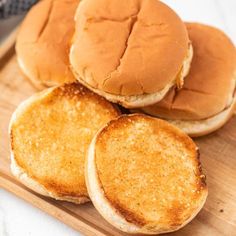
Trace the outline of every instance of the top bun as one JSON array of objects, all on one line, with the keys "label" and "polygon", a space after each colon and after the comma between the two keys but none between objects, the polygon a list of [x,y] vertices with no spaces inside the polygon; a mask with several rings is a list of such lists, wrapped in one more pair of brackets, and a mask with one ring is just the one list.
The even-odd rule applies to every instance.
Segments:
[{"label": "top bun", "polygon": [[147,1],[143,0],[129,0],[131,1],[117,0],[87,0],[80,3],[75,16],[76,23],[76,27],[70,54],[70,60],[74,73],[79,81],[94,91],[114,102],[118,102],[127,107],[137,107],[152,104],[162,99],[169,89],[177,80],[182,79],[187,72],[191,60],[190,45],[186,28],[184,24],[174,11],[160,1],[152,0]]},{"label": "top bun", "polygon": [[73,75],[70,70],[68,54],[71,40],[74,30],[74,24],[73,17],[79,1],[77,0],[42,0],[30,10],[23,22],[18,35],[16,43],[16,51],[19,64],[25,75],[37,86],[42,85],[51,86],[67,82],[71,82],[75,80]]},{"label": "top bun", "polygon": [[189,74],[185,79],[184,87],[179,91],[174,88],[172,88],[164,99],[160,102],[152,106],[142,108],[144,112],[160,117],[172,120],[200,120],[212,117],[221,112],[232,104],[234,95],[236,76],[236,51],[234,45],[224,33],[216,28],[201,24],[193,23],[187,23],[186,25],[188,30],[189,36],[193,46],[194,54]]}]

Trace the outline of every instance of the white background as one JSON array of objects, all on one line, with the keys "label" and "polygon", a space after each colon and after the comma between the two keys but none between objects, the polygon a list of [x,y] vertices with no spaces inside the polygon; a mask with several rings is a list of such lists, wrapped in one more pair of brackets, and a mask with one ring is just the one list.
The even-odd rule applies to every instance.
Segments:
[{"label": "white background", "polygon": [[[35,236],[71,236],[80,235],[80,234],[58,221],[39,210],[31,206],[27,203],[9,193],[4,190],[0,189],[0,236],[26,236],[30,235]],[[170,6],[181,16],[184,21],[200,22],[210,24],[220,28],[228,34],[235,43],[236,41],[236,0],[162,0]]]}]

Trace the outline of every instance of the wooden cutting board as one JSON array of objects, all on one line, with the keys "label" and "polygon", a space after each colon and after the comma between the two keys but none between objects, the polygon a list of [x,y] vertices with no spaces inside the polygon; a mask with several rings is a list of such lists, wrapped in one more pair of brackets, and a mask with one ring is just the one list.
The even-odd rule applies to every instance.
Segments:
[{"label": "wooden cutting board", "polygon": [[[116,236],[125,234],[115,229],[106,222],[96,211],[90,202],[80,206],[64,202],[52,200],[37,194],[22,185],[11,175],[9,167],[10,163],[9,154],[9,148],[8,125],[11,115],[19,103],[37,91],[25,77],[21,73],[18,67],[14,49],[15,31],[6,42],[0,48],[0,186],[13,193],[77,230],[85,235],[112,235]],[[203,168],[207,175],[207,181],[209,189],[209,195],[206,203],[203,209],[192,222],[178,232],[168,235],[195,236],[199,235],[216,236],[224,235],[231,236],[236,236],[236,117],[233,117],[225,127],[214,133],[205,137],[195,139],[200,148],[201,156],[201,160],[203,164]]]}]

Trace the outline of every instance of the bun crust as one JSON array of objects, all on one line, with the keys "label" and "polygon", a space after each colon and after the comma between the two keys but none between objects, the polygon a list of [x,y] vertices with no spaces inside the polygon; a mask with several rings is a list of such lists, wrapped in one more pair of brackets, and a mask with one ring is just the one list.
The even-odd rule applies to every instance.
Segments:
[{"label": "bun crust", "polygon": [[[161,100],[167,94],[171,87],[173,87],[177,81],[178,85],[182,86],[183,82],[183,78],[188,74],[193,54],[192,46],[190,45],[187,58],[185,60],[181,70],[178,75],[175,82],[169,84],[164,88],[160,91],[156,93],[149,94],[124,96],[111,94],[98,89],[96,89],[92,87],[83,80],[80,77],[76,76],[79,82],[92,91],[104,97],[108,100],[114,103],[118,103],[123,106],[127,108],[132,108],[143,107],[147,106],[151,104],[155,104],[156,102]],[[75,75],[76,75],[76,71],[73,71]]]},{"label": "bun crust", "polygon": [[102,216],[115,227],[125,232],[134,233],[156,234],[170,232],[174,231],[182,227],[195,217],[202,207],[207,197],[207,189],[205,181],[205,177],[202,173],[199,157],[198,149],[191,139],[180,130],[164,121],[139,114],[125,115],[111,121],[102,129],[97,134],[90,145],[88,155],[85,166],[85,175],[88,192],[93,203]]},{"label": "bun crust", "polygon": [[199,120],[191,120],[193,121],[185,120],[167,120],[167,121],[176,126],[192,137],[198,137],[209,134],[219,129],[220,128],[229,121],[229,120],[233,115],[236,108],[236,99],[235,97],[231,105],[227,108],[218,114],[214,116],[207,119]]},{"label": "bun crust", "polygon": [[68,54],[70,45],[74,30],[74,23],[73,16],[80,0],[43,0],[33,6],[25,18],[21,26],[16,42],[16,52],[19,65],[23,72],[33,83],[36,87],[51,86],[74,81],[75,79],[69,67],[69,58]]},{"label": "bun crust", "polygon": [[176,83],[177,78],[181,71],[184,63],[188,59],[189,49],[189,41],[187,32],[185,26],[178,16],[168,7],[160,1],[153,0],[145,1],[146,0],[118,1],[100,0],[96,1],[88,0],[80,3],[75,16],[76,24],[76,29],[70,53],[70,61],[74,72],[78,80],[89,87],[107,94],[106,99],[113,94],[119,103],[121,96],[142,96],[159,93],[165,88]]},{"label": "bun crust", "polygon": [[192,42],[194,53],[190,71],[185,80],[183,88],[179,90],[172,88],[163,100],[154,105],[142,108],[145,113],[171,120],[178,120],[185,121],[191,125],[191,121],[201,121],[215,116],[231,105],[232,103],[236,80],[236,51],[234,45],[226,35],[221,31],[215,28],[206,25],[194,23],[186,23],[190,39]]},{"label": "bun crust", "polygon": [[74,83],[45,90],[42,92],[34,95],[19,106],[13,115],[10,124],[9,129],[11,140],[11,169],[13,174],[24,184],[35,191],[46,196],[52,197],[56,199],[69,201],[77,203],[82,203],[89,200],[84,178],[84,163],[88,146],[97,130],[113,118],[117,117],[121,113],[112,104],[78,84]]}]

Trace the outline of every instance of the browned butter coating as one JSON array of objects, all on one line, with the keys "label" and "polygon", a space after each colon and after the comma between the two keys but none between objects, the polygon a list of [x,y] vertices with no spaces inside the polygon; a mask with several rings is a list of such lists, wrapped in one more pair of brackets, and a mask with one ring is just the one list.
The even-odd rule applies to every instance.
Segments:
[{"label": "browned butter coating", "polygon": [[98,130],[109,121],[119,115],[119,111],[111,104],[104,99],[95,94],[78,84],[74,83],[55,88],[50,92],[45,91],[40,94],[29,104],[16,113],[16,118],[13,122],[11,128],[11,146],[17,165],[31,178],[43,186],[49,191],[60,197],[67,196],[79,197],[88,196],[84,178],[84,163],[90,141]]},{"label": "browned butter coating", "polygon": [[113,208],[114,208],[129,222],[145,228],[154,228],[156,232],[172,230],[176,229],[195,216],[205,201],[207,194],[207,189],[204,175],[200,165],[198,149],[192,140],[183,132],[164,121],[142,115],[120,117],[116,121],[111,121],[107,127],[98,135],[96,144],[95,161],[100,184],[105,196]]}]

